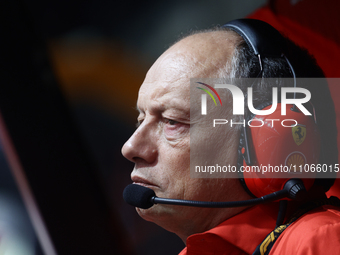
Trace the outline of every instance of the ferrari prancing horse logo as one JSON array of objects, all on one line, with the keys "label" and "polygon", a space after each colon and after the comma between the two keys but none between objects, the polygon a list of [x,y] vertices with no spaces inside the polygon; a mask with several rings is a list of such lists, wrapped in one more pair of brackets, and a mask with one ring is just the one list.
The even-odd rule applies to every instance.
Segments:
[{"label": "ferrari prancing horse logo", "polygon": [[306,127],[303,125],[299,124],[293,127],[292,128],[292,132],[293,138],[295,142],[298,146],[302,144],[304,141],[306,137]]}]

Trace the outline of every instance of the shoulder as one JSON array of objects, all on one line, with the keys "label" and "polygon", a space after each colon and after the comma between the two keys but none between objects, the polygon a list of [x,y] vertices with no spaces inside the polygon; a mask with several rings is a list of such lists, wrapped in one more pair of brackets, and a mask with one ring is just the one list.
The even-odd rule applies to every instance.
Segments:
[{"label": "shoulder", "polygon": [[340,254],[340,211],[338,207],[327,205],[315,209],[303,215],[288,227],[280,236],[274,245],[269,255],[282,254],[307,254],[305,255],[314,254]]}]

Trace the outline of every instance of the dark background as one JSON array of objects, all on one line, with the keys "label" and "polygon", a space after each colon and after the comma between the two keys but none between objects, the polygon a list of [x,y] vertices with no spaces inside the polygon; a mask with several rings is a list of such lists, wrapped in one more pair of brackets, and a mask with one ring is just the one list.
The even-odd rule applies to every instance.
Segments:
[{"label": "dark background", "polygon": [[[133,165],[120,154],[121,147],[134,131],[137,114],[135,107],[139,87],[148,69],[161,53],[182,35],[191,31],[223,24],[232,19],[246,17],[267,1],[231,0],[205,1],[201,0],[143,1],[127,0],[123,1],[85,0],[56,1],[28,0],[7,0],[0,3],[0,33],[1,37],[0,56],[0,217],[0,253],[4,252],[27,255],[44,253],[49,240],[57,254],[152,254],[176,254],[185,246],[177,236],[141,219],[132,207],[123,202],[122,193],[125,186],[131,182],[130,175]],[[338,60],[340,56],[339,3],[335,0],[320,1],[314,0],[269,0],[267,10],[255,13],[255,17],[266,20],[299,44],[309,49],[314,55],[327,77],[339,77]],[[340,195],[340,183],[338,178],[328,195]],[[340,100],[334,100],[337,113],[338,131],[340,126]],[[337,99],[340,89],[336,84],[330,87],[333,99]]]}]

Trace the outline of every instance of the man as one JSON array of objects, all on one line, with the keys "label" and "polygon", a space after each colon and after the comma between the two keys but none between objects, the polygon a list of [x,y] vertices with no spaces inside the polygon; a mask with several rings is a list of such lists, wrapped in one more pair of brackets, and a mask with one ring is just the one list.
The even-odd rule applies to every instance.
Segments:
[{"label": "man", "polygon": [[[192,200],[211,201],[240,201],[252,198],[243,187],[237,178],[190,178],[190,146],[212,148],[219,148],[211,155],[230,165],[237,165],[240,139],[240,129],[224,128],[224,135],[228,139],[221,139],[221,133],[201,128],[199,121],[190,112],[190,78],[208,78],[247,77],[254,67],[248,63],[254,60],[248,55],[244,41],[239,35],[229,29],[218,29],[191,35],[181,40],[168,49],[154,64],[148,72],[139,92],[137,106],[139,113],[137,130],[125,144],[122,149],[123,156],[136,164],[131,176],[133,183],[153,189],[158,197]],[[252,254],[256,248],[275,227],[275,219],[278,213],[277,202],[264,205],[249,207],[219,208],[221,209],[187,207],[157,204],[148,209],[136,208],[139,215],[146,220],[151,221],[178,235],[188,245],[180,254]],[[300,235],[303,228],[313,232],[318,231],[320,225],[310,226],[310,224],[298,221],[301,225],[298,230],[293,231],[294,239],[286,238],[286,232],[271,250],[277,254],[305,254],[314,236],[304,235],[309,238],[305,243]],[[319,224],[338,225],[324,231],[324,235],[334,234],[330,241],[339,245],[340,215],[334,208],[325,208],[326,219]],[[197,130],[201,138],[190,141],[190,131]],[[271,71],[279,73],[280,64],[273,64],[271,70],[264,70],[263,75]],[[287,209],[293,210],[295,204]]]}]

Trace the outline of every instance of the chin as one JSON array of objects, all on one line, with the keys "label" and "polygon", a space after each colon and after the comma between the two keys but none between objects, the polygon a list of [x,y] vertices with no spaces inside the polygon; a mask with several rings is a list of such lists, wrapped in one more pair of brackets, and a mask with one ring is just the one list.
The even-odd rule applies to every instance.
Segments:
[{"label": "chin", "polygon": [[165,221],[168,221],[178,214],[178,212],[174,210],[173,206],[156,204],[148,209],[135,208],[140,217],[147,221],[153,222],[159,225],[162,225],[158,223]]},{"label": "chin", "polygon": [[147,221],[152,222],[164,229],[170,232],[177,234],[179,233],[179,229],[184,226],[183,225],[183,218],[182,220],[183,215],[177,210],[176,212],[171,206],[165,205],[154,205],[154,206],[148,209],[144,209],[136,208],[137,211],[141,218],[142,218]]}]

